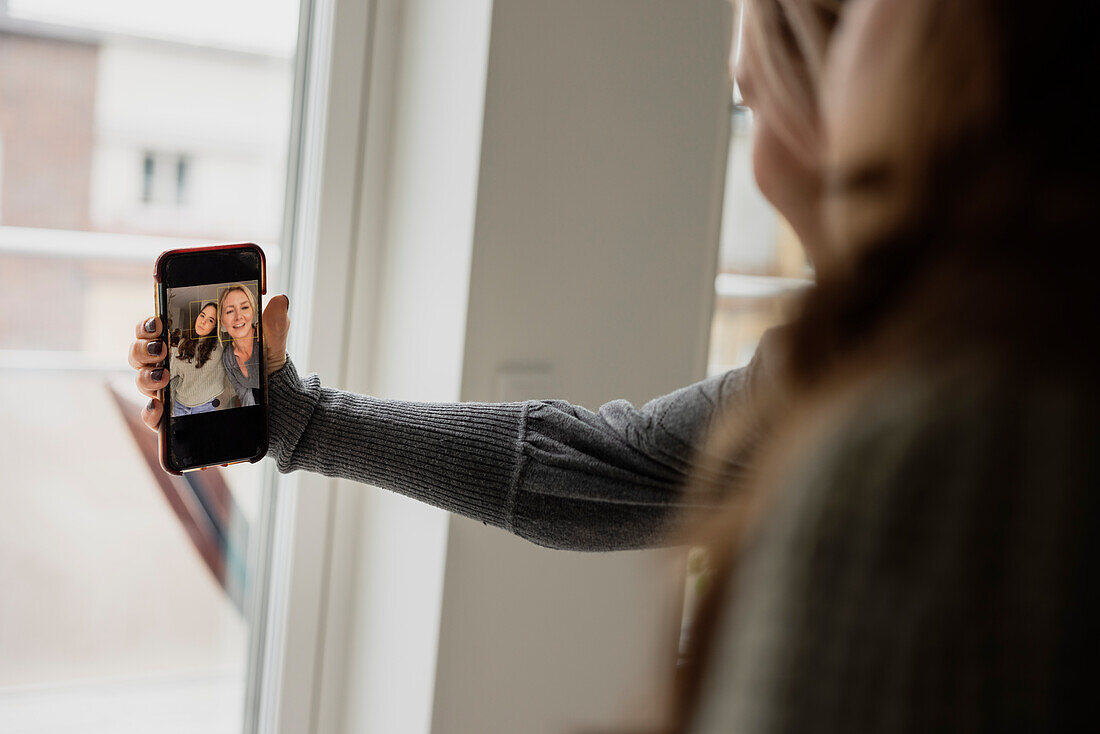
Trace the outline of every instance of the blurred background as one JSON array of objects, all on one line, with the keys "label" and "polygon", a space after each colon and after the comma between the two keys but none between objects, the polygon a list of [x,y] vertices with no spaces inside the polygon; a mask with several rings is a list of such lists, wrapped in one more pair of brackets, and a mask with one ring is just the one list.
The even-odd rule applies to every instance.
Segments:
[{"label": "blurred background", "polygon": [[[0,730],[6,732],[239,731],[242,724],[250,619],[211,571],[160,487],[109,392],[111,381],[138,398],[124,361],[134,324],[153,312],[151,262],[161,250],[207,242],[254,241],[266,248],[273,283],[278,281],[299,8],[294,0],[198,0],[184,4],[57,0],[0,0],[0,426],[4,475],[0,485],[0,633]],[[263,470],[248,465],[226,473],[241,527],[257,522],[262,504]]]},{"label": "blurred background", "polygon": [[[247,727],[249,689],[256,686],[257,620],[267,582],[272,483],[268,463],[223,471],[225,486],[165,484],[125,417],[138,409],[117,401],[113,392],[139,399],[124,361],[135,323],[152,312],[152,261],[164,249],[214,242],[251,241],[265,247],[273,292],[291,283],[291,258],[285,256],[298,148],[292,122],[308,103],[299,59],[299,17],[311,17],[294,0],[193,0],[187,3],[151,3],[146,0],[0,0],[0,466],[0,732],[235,732]],[[715,374],[747,363],[763,331],[783,317],[784,305],[811,275],[793,234],[762,200],[751,174],[752,115],[732,101],[707,370]],[[186,498],[219,504],[187,514]]]}]

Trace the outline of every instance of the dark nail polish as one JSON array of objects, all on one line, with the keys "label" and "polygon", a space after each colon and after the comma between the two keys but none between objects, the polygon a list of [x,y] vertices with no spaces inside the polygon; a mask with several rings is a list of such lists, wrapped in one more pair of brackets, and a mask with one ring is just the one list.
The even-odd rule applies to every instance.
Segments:
[{"label": "dark nail polish", "polygon": [[158,382],[163,378],[164,372],[164,368],[159,368],[154,370],[150,373],[151,379],[156,382]]},{"label": "dark nail polish", "polygon": [[163,346],[161,341],[150,341],[147,346],[147,350],[150,355],[157,355],[161,354]]},{"label": "dark nail polish", "polygon": [[155,400],[152,399],[151,398],[146,407],[146,410],[151,412],[155,407]]},{"label": "dark nail polish", "polygon": [[154,333],[156,326],[156,317],[150,318],[144,322],[144,327],[145,332],[150,333]]}]

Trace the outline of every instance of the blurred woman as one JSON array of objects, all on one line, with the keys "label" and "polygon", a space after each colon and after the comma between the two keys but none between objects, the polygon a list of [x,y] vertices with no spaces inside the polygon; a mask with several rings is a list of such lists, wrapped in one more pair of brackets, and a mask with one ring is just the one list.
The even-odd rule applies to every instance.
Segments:
[{"label": "blurred woman", "polygon": [[249,288],[239,283],[221,291],[218,308],[221,329],[227,334],[231,347],[227,347],[222,354],[222,360],[227,377],[238,398],[240,406],[257,405],[260,386],[260,354],[257,348],[258,338],[256,329],[259,318],[259,313],[254,296]]},{"label": "blurred woman", "polygon": [[211,412],[220,408],[218,396],[224,391],[226,374],[222,361],[222,348],[216,332],[217,320],[217,305],[211,301],[203,305],[196,317],[192,330],[181,335],[175,354],[171,361],[172,376],[169,391],[173,400],[173,416]]},{"label": "blurred woman", "polygon": [[[836,42],[823,95],[828,135],[830,267],[783,341],[784,366],[777,378],[782,396],[768,404],[773,436],[760,458],[754,508],[731,507],[708,533],[719,581],[698,624],[676,730],[696,732],[1060,732],[1091,718],[1097,640],[1094,560],[1100,535],[1099,397],[1092,349],[1098,335],[1091,269],[1082,266],[1094,246],[1100,148],[1091,120],[1081,114],[1080,71],[1100,66],[1100,49],[1093,39],[1100,8],[1083,0],[1053,0],[1043,5],[999,0],[856,0]],[[733,424],[707,453],[714,461],[697,481],[705,492],[743,483],[735,467],[745,438]]]}]

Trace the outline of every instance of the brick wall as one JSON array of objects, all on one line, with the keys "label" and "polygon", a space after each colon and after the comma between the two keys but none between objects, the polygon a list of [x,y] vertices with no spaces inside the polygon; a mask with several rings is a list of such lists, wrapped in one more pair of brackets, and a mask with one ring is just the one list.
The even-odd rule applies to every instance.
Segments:
[{"label": "brick wall", "polygon": [[3,139],[2,185],[0,189],[0,225],[72,229],[88,229],[90,176],[93,141],[94,102],[98,48],[94,44],[0,32],[0,135]]}]

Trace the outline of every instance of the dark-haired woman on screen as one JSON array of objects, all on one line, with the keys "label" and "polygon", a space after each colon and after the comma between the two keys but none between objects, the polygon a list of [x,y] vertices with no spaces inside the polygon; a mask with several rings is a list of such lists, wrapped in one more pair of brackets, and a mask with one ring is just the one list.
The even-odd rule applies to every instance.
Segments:
[{"label": "dark-haired woman on screen", "polygon": [[224,391],[226,374],[222,359],[223,350],[216,333],[217,317],[217,304],[208,301],[202,307],[196,317],[191,335],[181,336],[172,363],[171,393],[173,400],[172,416],[212,412],[220,407],[219,395]]}]

